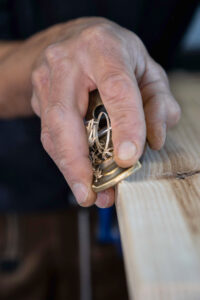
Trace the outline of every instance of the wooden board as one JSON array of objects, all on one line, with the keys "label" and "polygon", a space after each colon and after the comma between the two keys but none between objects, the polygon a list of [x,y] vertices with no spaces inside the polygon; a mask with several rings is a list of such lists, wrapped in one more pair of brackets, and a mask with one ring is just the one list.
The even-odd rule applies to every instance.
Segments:
[{"label": "wooden board", "polygon": [[192,75],[181,73],[171,75],[171,87],[182,108],[182,117],[179,125],[169,131],[164,149],[158,152],[147,149],[144,159],[142,169],[118,185],[116,205],[123,247],[127,277],[130,299],[139,300],[200,300],[200,294],[200,74]]}]

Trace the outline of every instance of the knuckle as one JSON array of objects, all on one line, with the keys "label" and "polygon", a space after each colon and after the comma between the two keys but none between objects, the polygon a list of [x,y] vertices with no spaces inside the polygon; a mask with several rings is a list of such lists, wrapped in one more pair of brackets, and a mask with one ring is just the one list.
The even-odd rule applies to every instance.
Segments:
[{"label": "knuckle", "polygon": [[31,100],[31,106],[34,112],[39,116],[40,116],[40,107],[38,101],[37,102],[36,97],[32,97]]},{"label": "knuckle", "polygon": [[64,118],[65,110],[64,105],[60,102],[58,102],[46,110],[46,114],[45,112],[46,122],[47,122],[50,134],[54,136],[58,136],[62,131],[62,126]]},{"label": "knuckle", "polygon": [[32,81],[32,85],[35,87],[39,86],[37,85],[40,84],[40,71],[41,70],[37,69],[33,71],[32,74],[32,79],[31,77]]},{"label": "knuckle", "polygon": [[168,77],[165,71],[160,64],[159,64],[155,62],[157,69],[159,79],[160,78],[164,80],[164,82],[167,82],[168,84]]},{"label": "knuckle", "polygon": [[64,76],[69,76],[69,71],[73,69],[72,68],[71,64],[69,60],[65,58],[61,58],[57,60],[57,62],[54,66],[54,71],[55,71],[54,75],[56,76],[58,80]]},{"label": "knuckle", "polygon": [[124,131],[128,133],[134,129],[138,128],[141,131],[144,127],[145,122],[144,121],[143,119],[138,119],[134,118],[134,115],[138,115],[138,113],[133,110],[127,108],[126,110],[118,110],[118,112],[112,120],[112,128],[120,131]]},{"label": "knuckle", "polygon": [[171,108],[170,116],[174,124],[175,124],[180,120],[181,114],[181,109],[178,103],[176,102],[175,101],[172,110]]},{"label": "knuckle", "polygon": [[111,28],[112,25],[107,22],[102,20],[100,23],[90,26],[84,29],[81,34],[82,38],[87,41],[94,43],[94,41],[97,42],[101,42],[105,39],[107,34],[110,32]]},{"label": "knuckle", "polygon": [[72,169],[76,161],[73,156],[71,151],[68,147],[64,146],[60,149],[59,154],[59,158],[60,156],[59,162],[59,166],[62,172],[66,173],[67,172]]},{"label": "knuckle", "polygon": [[120,100],[118,101],[122,100],[130,94],[133,88],[133,83],[130,77],[129,76],[122,72],[122,73],[113,74],[106,76],[103,78],[100,86],[101,86],[100,90],[103,96],[106,101],[110,101],[115,100],[113,101]]},{"label": "knuckle", "polygon": [[46,67],[42,65],[42,66],[39,67],[32,72],[32,83],[34,87],[39,87],[45,85],[48,81],[48,71]]},{"label": "knuckle", "polygon": [[[160,99],[156,98],[157,99],[152,99],[152,103],[150,101],[150,105],[151,103],[152,105],[152,109],[154,109],[154,113],[156,118],[157,118],[157,113],[159,117],[160,116],[164,117],[163,116],[165,115],[166,111],[166,101],[164,100],[165,101],[160,101]],[[166,94],[160,93],[160,96],[164,98],[165,97],[163,96],[168,97],[168,94],[164,95]],[[156,95],[159,96],[159,93]]]},{"label": "knuckle", "polygon": [[104,58],[109,62],[114,61],[114,66],[116,63],[116,58],[118,59],[119,55],[121,52],[123,44],[123,40],[121,39],[119,34],[116,33],[116,29],[115,31],[114,28],[115,25],[110,22],[103,21],[96,24],[88,27],[84,29],[83,30],[80,34],[80,39],[79,41],[80,45],[78,53],[83,49],[87,49],[87,54],[88,52],[97,56],[97,52],[99,56]]},{"label": "knuckle", "polygon": [[56,64],[59,59],[63,57],[64,53],[64,50],[62,46],[58,44],[53,44],[49,46],[45,49],[44,54],[44,56],[47,62],[50,66]]},{"label": "knuckle", "polygon": [[80,176],[80,172],[85,175],[86,177],[88,174],[89,169],[85,170],[82,170],[80,171],[80,165],[83,164],[83,158],[80,153],[76,153],[73,148],[74,147],[70,147],[70,145],[62,144],[59,150],[58,157],[59,157],[58,164],[58,165],[62,173],[66,175],[69,181],[73,177],[75,177]]},{"label": "knuckle", "polygon": [[161,92],[154,96],[148,100],[145,105],[145,114],[147,119],[150,120],[151,123],[157,123],[158,120],[165,120],[166,116],[166,112],[168,111],[168,102],[169,97],[168,93],[164,94],[162,93],[164,92]]},{"label": "knuckle", "polygon": [[48,131],[44,129],[43,129],[41,133],[41,142],[46,152],[51,153],[52,151],[52,142]]}]

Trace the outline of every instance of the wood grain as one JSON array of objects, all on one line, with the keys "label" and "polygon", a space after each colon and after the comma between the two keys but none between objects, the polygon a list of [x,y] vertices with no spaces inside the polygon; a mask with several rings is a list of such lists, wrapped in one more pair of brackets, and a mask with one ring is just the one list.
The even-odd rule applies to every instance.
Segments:
[{"label": "wood grain", "polygon": [[179,125],[169,131],[165,146],[160,152],[153,151],[148,148],[145,154],[142,169],[118,185],[116,205],[119,222],[126,268],[130,299],[139,300],[200,300],[200,294],[200,74],[192,75],[181,73],[177,73],[170,76],[172,90],[180,104],[182,109],[182,117]]}]

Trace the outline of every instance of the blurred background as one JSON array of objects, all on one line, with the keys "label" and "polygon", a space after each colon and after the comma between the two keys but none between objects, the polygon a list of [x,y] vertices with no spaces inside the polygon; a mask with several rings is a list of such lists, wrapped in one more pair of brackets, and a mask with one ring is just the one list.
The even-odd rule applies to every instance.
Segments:
[{"label": "blurred background", "polygon": [[[8,300],[12,299],[23,300],[68,299],[95,300],[128,299],[122,252],[115,208],[101,209],[94,207],[86,209],[78,207],[65,181],[51,160],[44,151],[40,143],[40,120],[36,117],[26,119],[0,120],[0,260],[0,300]],[[195,78],[199,78],[200,66],[200,6],[198,1],[160,0],[134,0],[114,1],[106,0],[86,1],[20,0],[12,1],[0,0],[0,37],[2,41],[9,40],[22,40],[43,29],[60,22],[83,16],[104,16],[137,33],[143,41],[153,58],[165,68],[169,74],[186,74]]]}]

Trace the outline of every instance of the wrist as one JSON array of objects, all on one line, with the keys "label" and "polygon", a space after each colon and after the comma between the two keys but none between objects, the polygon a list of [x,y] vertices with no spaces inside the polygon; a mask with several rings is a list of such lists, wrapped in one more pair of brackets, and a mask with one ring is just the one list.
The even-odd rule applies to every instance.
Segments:
[{"label": "wrist", "polygon": [[29,79],[30,75],[25,72],[25,68],[19,64],[21,63],[19,62],[14,63],[8,59],[6,59],[0,63],[0,118],[11,118],[24,116],[28,116],[33,114],[30,103],[31,93],[31,83]]},{"label": "wrist", "polygon": [[24,42],[20,41],[8,41],[0,40],[0,61],[12,53],[12,52],[17,50],[19,46]]}]

